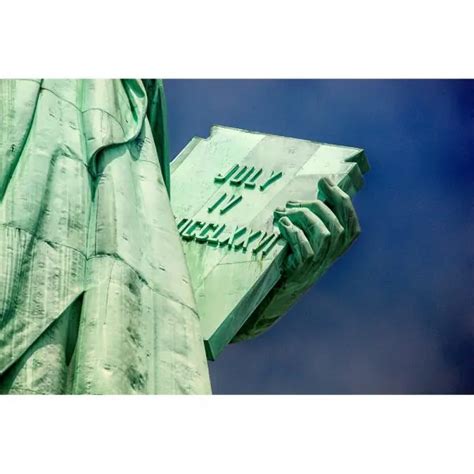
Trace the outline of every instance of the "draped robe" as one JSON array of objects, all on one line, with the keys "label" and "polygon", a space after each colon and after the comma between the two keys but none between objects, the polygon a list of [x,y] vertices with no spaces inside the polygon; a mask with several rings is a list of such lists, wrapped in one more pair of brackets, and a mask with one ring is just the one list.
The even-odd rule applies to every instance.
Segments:
[{"label": "draped robe", "polygon": [[169,170],[166,153],[165,110],[161,82],[153,80],[0,80],[0,390],[4,393],[87,393],[94,394],[209,393],[211,388],[197,311],[184,256],[169,202]]}]

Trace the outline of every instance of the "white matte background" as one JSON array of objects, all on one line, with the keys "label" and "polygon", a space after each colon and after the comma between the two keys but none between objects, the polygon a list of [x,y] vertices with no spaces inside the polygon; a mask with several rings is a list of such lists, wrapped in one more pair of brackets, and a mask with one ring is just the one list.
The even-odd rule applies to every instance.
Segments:
[{"label": "white matte background", "polygon": [[[471,396],[342,396],[150,397],[0,397],[0,472],[8,474],[25,473],[179,473],[183,472],[230,473],[276,472],[307,473],[473,473],[472,447],[473,405]],[[0,77],[98,77],[233,78],[324,78],[473,78],[474,63],[472,59],[472,13],[466,1],[379,1],[283,2],[231,1],[162,2],[154,1],[15,1],[1,4],[1,48]]]}]

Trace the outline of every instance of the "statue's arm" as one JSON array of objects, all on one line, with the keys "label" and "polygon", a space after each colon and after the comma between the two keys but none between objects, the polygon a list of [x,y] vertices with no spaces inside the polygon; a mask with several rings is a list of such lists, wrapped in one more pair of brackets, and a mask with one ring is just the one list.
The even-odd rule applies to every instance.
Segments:
[{"label": "statue's arm", "polygon": [[320,200],[289,202],[286,208],[275,210],[275,219],[283,236],[288,242],[290,251],[284,263],[282,278],[259,305],[231,342],[248,339],[262,333],[282,317],[304,292],[309,289],[332,264],[335,260],[345,252],[360,233],[359,222],[350,197],[329,179],[322,179],[318,183]]}]

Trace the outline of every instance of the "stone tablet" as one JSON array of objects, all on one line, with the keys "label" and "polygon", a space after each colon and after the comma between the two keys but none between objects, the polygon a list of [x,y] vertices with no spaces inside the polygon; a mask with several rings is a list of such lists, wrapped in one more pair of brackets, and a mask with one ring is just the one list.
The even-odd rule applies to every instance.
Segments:
[{"label": "stone tablet", "polygon": [[281,267],[286,251],[286,243],[273,220],[273,211],[291,200],[312,200],[325,197],[317,195],[317,183],[320,178],[329,177],[351,196],[363,185],[362,174],[368,170],[367,160],[362,149],[326,144],[218,126],[214,126],[208,139],[194,138],[171,164],[172,182],[171,202],[182,241],[196,299],[208,359],[213,360],[231,340],[281,276]]}]

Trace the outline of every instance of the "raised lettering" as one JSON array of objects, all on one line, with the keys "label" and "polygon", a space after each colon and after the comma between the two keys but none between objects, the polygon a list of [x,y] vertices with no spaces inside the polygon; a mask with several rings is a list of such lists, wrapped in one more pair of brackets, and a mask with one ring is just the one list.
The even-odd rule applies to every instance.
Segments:
[{"label": "raised lettering", "polygon": [[208,213],[212,213],[226,198],[227,197],[227,193],[224,192],[224,193],[220,195],[212,205],[208,207]]},{"label": "raised lettering", "polygon": [[227,212],[234,207],[242,200],[242,196],[240,195],[233,195],[228,202],[225,207],[224,207],[220,210],[220,214],[223,214]]},{"label": "raised lettering", "polygon": [[254,189],[256,185],[256,181],[261,174],[262,174],[263,170],[262,168],[255,170],[255,172],[253,172],[253,175],[249,175],[245,180],[244,183],[244,187],[252,189]]},{"label": "raised lettering", "polygon": [[239,168],[239,165],[235,165],[224,175],[223,176],[220,172],[214,179],[214,181],[218,183],[223,183],[227,181]]},{"label": "raised lettering", "polygon": [[283,173],[280,171],[276,173],[274,172],[276,171],[272,171],[272,173],[270,177],[261,185],[260,186],[260,191],[263,191],[269,187],[269,186],[282,177]]},{"label": "raised lettering", "polygon": [[221,224],[217,229],[212,236],[207,239],[207,244],[212,245],[218,245],[219,243],[219,237],[222,232],[223,232],[226,226],[226,224]]},{"label": "raised lettering", "polygon": [[234,250],[238,250],[242,247],[242,251],[246,252],[249,245],[251,243],[256,239],[262,234],[261,230],[254,231],[251,229],[249,229],[244,239],[237,243],[234,243]]},{"label": "raised lettering", "polygon": [[205,223],[200,221],[195,221],[190,225],[189,225],[187,229],[181,234],[183,239],[191,241],[195,238],[195,232],[199,229],[204,226]]},{"label": "raised lettering", "polygon": [[210,231],[214,231],[218,227],[217,224],[209,223],[207,223],[203,228],[200,233],[196,236],[195,240],[198,242],[204,243],[209,239],[208,235]]}]

